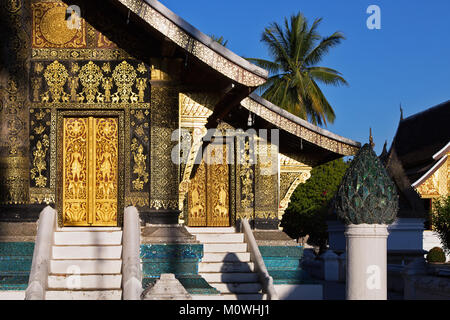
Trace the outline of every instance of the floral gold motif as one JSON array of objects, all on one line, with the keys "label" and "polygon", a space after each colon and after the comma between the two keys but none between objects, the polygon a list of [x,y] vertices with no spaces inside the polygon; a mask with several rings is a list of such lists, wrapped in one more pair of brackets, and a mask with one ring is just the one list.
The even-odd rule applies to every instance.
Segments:
[{"label": "floral gold motif", "polygon": [[[49,90],[52,96],[53,102],[59,102],[63,94],[63,88],[66,82],[68,77],[68,73],[64,65],[55,60],[54,62],[47,66],[46,70],[44,74],[45,79],[49,87]],[[42,102],[48,102],[49,97],[47,92],[46,94],[42,96]]]},{"label": "floral gold motif", "polygon": [[134,160],[133,174],[137,175],[136,179],[131,182],[135,190],[139,191],[143,189],[144,184],[148,182],[148,177],[149,175],[146,170],[146,162],[147,156],[143,154],[144,149],[142,145],[137,143],[139,142],[135,138],[132,140],[131,149]]},{"label": "floral gold motif", "polygon": [[[45,188],[47,184],[47,177],[42,175],[42,171],[46,170],[47,167],[46,162],[47,151],[50,145],[48,136],[44,135],[41,141],[38,141],[36,145],[36,149],[33,153],[33,167],[31,170],[31,179],[35,179],[37,188]],[[40,133],[36,130],[36,134],[41,134],[44,128],[42,126],[42,131],[39,129]]]},{"label": "floral gold motif", "polygon": [[114,70],[112,76],[118,88],[118,90],[113,98],[117,100],[119,96],[122,103],[127,103],[130,99],[134,100],[135,98],[137,103],[136,94],[132,91],[132,87],[136,79],[137,74],[133,66],[123,60]]}]

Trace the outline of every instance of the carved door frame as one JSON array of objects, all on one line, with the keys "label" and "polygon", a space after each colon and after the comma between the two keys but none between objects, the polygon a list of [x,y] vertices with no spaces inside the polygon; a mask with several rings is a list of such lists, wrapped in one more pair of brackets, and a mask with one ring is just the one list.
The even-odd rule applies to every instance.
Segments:
[{"label": "carved door frame", "polygon": [[122,110],[69,110],[66,109],[62,110],[57,110],[57,137],[56,141],[57,149],[56,173],[57,171],[56,186],[56,206],[58,214],[58,227],[64,227],[63,206],[63,185],[64,181],[63,164],[63,150],[64,118],[72,117],[88,118],[86,117],[103,118],[117,118],[118,122],[118,166],[117,207],[117,226],[122,226],[123,222],[123,215],[125,195],[125,144],[124,146],[125,112]]}]

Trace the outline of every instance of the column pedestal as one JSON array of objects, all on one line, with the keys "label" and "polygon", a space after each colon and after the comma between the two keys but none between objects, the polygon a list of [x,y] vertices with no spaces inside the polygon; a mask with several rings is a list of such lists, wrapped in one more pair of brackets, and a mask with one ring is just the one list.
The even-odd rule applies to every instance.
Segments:
[{"label": "column pedestal", "polygon": [[346,227],[345,238],[346,236],[347,256],[346,285],[346,300],[387,300],[387,241],[388,233],[387,229],[388,225],[376,224],[351,224]]}]

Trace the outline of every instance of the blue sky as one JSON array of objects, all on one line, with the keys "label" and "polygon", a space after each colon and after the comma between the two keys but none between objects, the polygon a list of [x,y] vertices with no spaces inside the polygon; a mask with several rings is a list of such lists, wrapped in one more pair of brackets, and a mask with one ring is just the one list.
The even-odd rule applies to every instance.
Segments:
[{"label": "blue sky", "polygon": [[[399,106],[401,102],[406,117],[450,99],[450,0],[419,1],[415,0],[385,0],[381,1],[349,0],[344,1],[328,0],[281,0],[275,1],[259,0],[194,0],[190,1],[170,0],[160,0],[164,5],[204,33],[222,36],[228,41],[227,48],[242,56],[249,57],[268,58],[267,49],[260,41],[262,30],[272,22],[283,22],[284,18],[301,11],[311,22],[316,18],[324,18],[318,32],[324,36],[329,35],[336,31],[342,31],[347,39],[340,45],[332,50],[320,65],[338,69],[349,83],[350,87],[321,87],[336,112],[336,120],[334,124],[329,124],[327,129],[342,136],[364,143],[368,141],[369,128],[372,127],[377,154],[381,152],[385,139],[390,147],[400,118]],[[369,14],[365,13],[369,5],[378,5],[381,10],[381,30],[369,30],[365,24]]]}]

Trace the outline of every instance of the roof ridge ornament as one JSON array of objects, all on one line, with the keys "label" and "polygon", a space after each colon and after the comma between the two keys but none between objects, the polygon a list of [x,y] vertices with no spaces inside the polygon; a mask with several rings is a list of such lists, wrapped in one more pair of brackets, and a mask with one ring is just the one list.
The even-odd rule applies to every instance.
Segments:
[{"label": "roof ridge ornament", "polygon": [[404,120],[404,118],[402,105],[400,102],[400,121]]},{"label": "roof ridge ornament", "polygon": [[344,176],[336,196],[334,205],[338,218],[346,224],[391,224],[396,218],[399,207],[398,201],[399,197],[396,187],[386,170],[372,148],[369,144],[365,144],[358,152]]},{"label": "roof ridge ornament", "polygon": [[375,146],[375,145],[372,133],[372,128],[370,128],[370,130],[369,143],[372,148],[372,150]]}]

